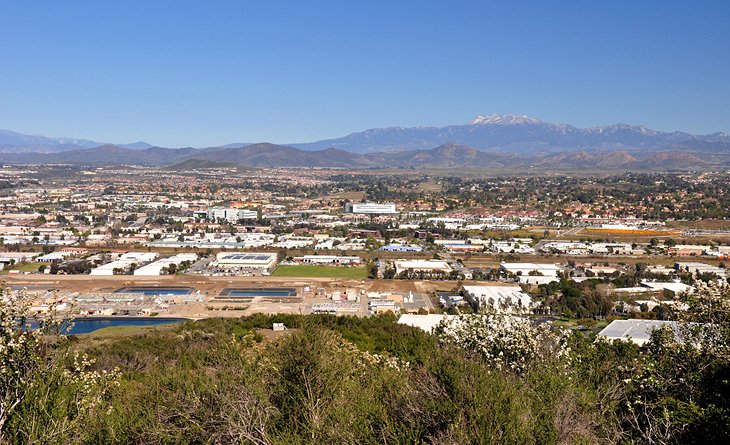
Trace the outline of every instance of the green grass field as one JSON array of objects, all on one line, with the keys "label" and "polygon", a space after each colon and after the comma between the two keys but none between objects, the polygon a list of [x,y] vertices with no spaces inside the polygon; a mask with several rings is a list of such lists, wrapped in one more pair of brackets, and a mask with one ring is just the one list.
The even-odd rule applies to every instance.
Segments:
[{"label": "green grass field", "polygon": [[7,274],[9,270],[15,269],[21,272],[37,272],[40,265],[49,266],[51,263],[30,262],[32,263],[21,263],[17,265],[7,267],[7,268],[0,272],[0,273]]},{"label": "green grass field", "polygon": [[286,266],[279,266],[271,275],[275,277],[312,277],[339,278],[363,280],[367,277],[367,272],[365,267],[347,267],[298,265]]}]

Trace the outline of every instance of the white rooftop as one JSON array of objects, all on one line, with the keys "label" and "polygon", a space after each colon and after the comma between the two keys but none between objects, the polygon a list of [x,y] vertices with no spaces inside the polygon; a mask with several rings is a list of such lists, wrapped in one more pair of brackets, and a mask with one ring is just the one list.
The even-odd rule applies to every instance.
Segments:
[{"label": "white rooftop", "polygon": [[537,271],[545,275],[557,275],[557,272],[561,270],[559,266],[555,264],[522,263],[501,263],[501,266],[504,270],[515,273],[522,270],[523,274],[528,273],[531,271]]},{"label": "white rooftop", "polygon": [[631,341],[640,346],[646,343],[650,340],[652,331],[659,328],[666,326],[670,327],[675,333],[678,333],[679,323],[672,321],[650,320],[630,319],[628,320],[614,320],[597,335],[610,339],[618,339],[627,341]]},{"label": "white rooftop", "polygon": [[532,298],[522,290],[521,286],[485,285],[463,286],[464,291],[466,292],[478,301],[480,306],[487,305],[498,311],[513,312],[519,312],[530,308],[532,304]]},{"label": "white rooftop", "polygon": [[425,315],[407,314],[402,314],[398,320],[398,323],[418,328],[428,333],[432,333],[435,328],[438,327],[441,321],[452,316],[441,314],[429,314]]},{"label": "white rooftop", "polygon": [[679,293],[691,291],[692,287],[683,283],[679,282],[655,282],[643,281],[642,285],[658,291],[665,290],[669,290],[675,293]]}]

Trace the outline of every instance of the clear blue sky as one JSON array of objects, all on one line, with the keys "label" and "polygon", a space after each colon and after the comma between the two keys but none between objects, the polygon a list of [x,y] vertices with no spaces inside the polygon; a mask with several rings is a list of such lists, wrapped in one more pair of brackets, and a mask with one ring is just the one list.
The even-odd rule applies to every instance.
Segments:
[{"label": "clear blue sky", "polygon": [[0,128],[27,133],[90,138],[97,141],[122,143],[142,140],[165,146],[207,146],[233,142],[303,142],[339,136],[374,127],[461,124],[482,113],[527,114],[550,122],[562,122],[584,127],[621,122],[646,125],[659,130],[684,130],[697,133],[730,132],[730,1],[557,1],[553,2],[469,1],[194,1],[61,1],[5,0],[0,7]]}]

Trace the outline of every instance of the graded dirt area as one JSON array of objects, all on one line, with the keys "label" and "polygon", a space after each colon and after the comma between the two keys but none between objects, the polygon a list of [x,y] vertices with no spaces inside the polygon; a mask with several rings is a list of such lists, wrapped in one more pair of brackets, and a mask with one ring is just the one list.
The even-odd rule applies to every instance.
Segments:
[{"label": "graded dirt area", "polygon": [[[295,288],[299,291],[309,288],[307,295],[323,292],[329,294],[336,290],[343,291],[349,288],[383,292],[428,292],[431,286],[424,286],[423,282],[391,280],[383,281],[342,279],[338,278],[252,277],[213,277],[190,275],[179,275],[152,277],[147,277],[128,275],[106,276],[74,275],[53,275],[34,274],[7,276],[4,284],[17,287],[55,289],[64,294],[76,292],[83,293],[111,293],[122,287],[130,286],[147,287],[190,287],[205,296],[205,301],[173,304],[163,315],[168,316],[176,316],[195,319],[211,317],[238,317],[255,313],[308,313],[311,309],[311,304],[318,299],[310,297],[298,299],[294,302],[289,302],[258,298],[253,301],[244,303],[213,300],[223,289],[233,287],[258,288]],[[454,283],[436,282],[435,287],[452,287]],[[361,315],[367,315],[367,305],[363,304]]]},{"label": "graded dirt area", "polygon": [[50,275],[34,274],[32,275],[17,275],[4,277],[6,284],[16,286],[47,286],[64,291],[77,292],[112,292],[124,286],[174,286],[191,287],[205,295],[213,297],[226,287],[297,287],[312,286],[316,287],[345,286],[353,286],[360,285],[363,281],[331,278],[258,277],[213,277],[189,275],[176,275],[153,277],[147,277],[128,275],[102,276],[80,275]]}]

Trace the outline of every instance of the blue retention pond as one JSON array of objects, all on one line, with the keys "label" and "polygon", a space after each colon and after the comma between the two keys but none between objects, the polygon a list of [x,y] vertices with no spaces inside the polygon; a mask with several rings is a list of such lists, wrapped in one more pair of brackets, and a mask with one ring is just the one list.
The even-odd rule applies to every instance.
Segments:
[{"label": "blue retention pond", "polygon": [[225,288],[220,293],[220,297],[247,297],[251,298],[260,297],[291,297],[296,296],[296,290],[291,288]]},{"label": "blue retention pond", "polygon": [[[77,318],[72,320],[73,325],[69,331],[63,333],[68,334],[86,334],[103,328],[119,326],[150,326],[171,324],[180,323],[189,320],[184,318],[166,317],[146,317],[142,318],[138,317],[90,317],[88,318]],[[29,320],[32,329],[37,328],[37,323],[33,320]]]}]

